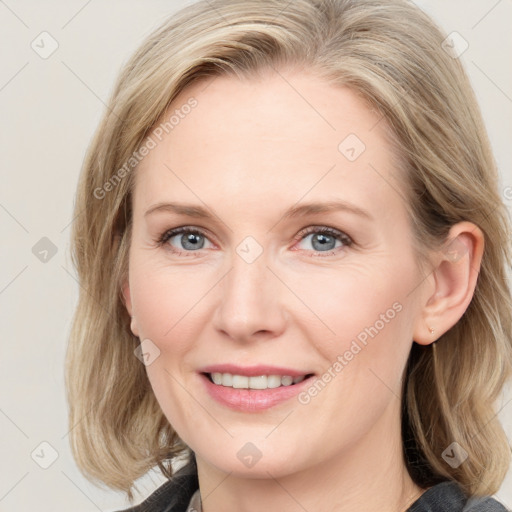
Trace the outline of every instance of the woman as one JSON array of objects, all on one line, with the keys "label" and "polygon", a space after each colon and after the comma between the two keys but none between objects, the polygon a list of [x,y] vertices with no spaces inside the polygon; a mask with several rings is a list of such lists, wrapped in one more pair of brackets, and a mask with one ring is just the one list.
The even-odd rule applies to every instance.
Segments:
[{"label": "woman", "polygon": [[[424,13],[407,1],[298,0],[294,2],[223,0],[188,6],[152,34],[125,66],[86,159],[78,190],[73,237],[74,259],[82,286],[68,353],[67,381],[73,453],[84,474],[127,492],[131,500],[135,480],[157,465],[170,480],[133,511],[325,510],[352,511],[504,511],[504,507],[489,496],[498,490],[510,464],[510,448],[493,406],[511,372],[511,299],[505,271],[510,262],[510,223],[497,187],[497,172],[476,101],[460,62],[442,46],[445,37]],[[186,465],[174,475],[176,461]]]}]

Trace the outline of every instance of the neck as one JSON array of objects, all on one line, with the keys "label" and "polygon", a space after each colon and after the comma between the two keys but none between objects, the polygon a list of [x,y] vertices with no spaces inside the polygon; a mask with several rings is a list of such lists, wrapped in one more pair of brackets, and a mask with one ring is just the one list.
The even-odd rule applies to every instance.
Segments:
[{"label": "neck", "polygon": [[402,443],[399,423],[391,429],[394,435],[379,422],[356,443],[316,465],[280,476],[272,476],[270,471],[263,472],[268,477],[253,478],[223,472],[196,454],[200,489],[204,512],[219,512],[227,510],[236,510],[242,512],[254,512],[263,510],[270,512],[286,510],[290,511],[335,510],[339,512],[405,512],[409,507],[424,491],[413,482],[408,474],[402,454]]}]

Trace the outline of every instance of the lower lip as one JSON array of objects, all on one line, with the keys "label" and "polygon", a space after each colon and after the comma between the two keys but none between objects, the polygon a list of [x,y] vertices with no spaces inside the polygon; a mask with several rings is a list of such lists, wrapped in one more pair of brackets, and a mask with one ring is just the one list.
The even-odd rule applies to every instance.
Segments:
[{"label": "lower lip", "polygon": [[262,390],[246,389],[238,389],[226,386],[213,384],[206,375],[200,374],[201,377],[205,384],[207,391],[211,397],[221,404],[233,410],[247,412],[255,412],[271,408],[292,398],[298,394],[306,387],[310,385],[312,378],[310,377],[305,379],[301,382],[290,386],[281,386],[277,388],[270,388]]}]

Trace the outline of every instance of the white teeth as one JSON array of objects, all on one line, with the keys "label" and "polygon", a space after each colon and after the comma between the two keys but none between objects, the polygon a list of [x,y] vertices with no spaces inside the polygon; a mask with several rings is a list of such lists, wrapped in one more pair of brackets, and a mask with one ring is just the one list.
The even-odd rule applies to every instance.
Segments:
[{"label": "white teeth", "polygon": [[212,379],[215,384],[220,385],[222,384],[222,374],[220,373],[212,373],[211,375]]},{"label": "white teeth", "polygon": [[276,388],[282,386],[288,386],[302,382],[305,378],[305,376],[293,377],[289,376],[269,375],[251,376],[251,377],[226,373],[215,372],[211,374],[211,379],[216,385],[220,385],[237,389],[255,389],[259,390]]},{"label": "white teeth", "polygon": [[288,386],[292,384],[293,382],[293,377],[289,376],[282,376],[281,380],[281,384],[284,386]]},{"label": "white teeth", "polygon": [[233,376],[232,374],[225,373],[223,374],[222,375],[222,385],[231,387],[232,386]]},{"label": "white teeth", "polygon": [[232,378],[232,387],[238,389],[244,388],[248,388],[249,386],[249,377],[245,376],[237,375],[233,375]]},{"label": "white teeth", "polygon": [[281,386],[281,377],[277,375],[271,375],[267,377],[267,384],[268,388],[276,388]]},{"label": "white teeth", "polygon": [[268,380],[266,375],[261,375],[263,376],[253,376],[249,377],[248,386],[251,389],[265,389],[269,386],[267,384],[267,380]]}]

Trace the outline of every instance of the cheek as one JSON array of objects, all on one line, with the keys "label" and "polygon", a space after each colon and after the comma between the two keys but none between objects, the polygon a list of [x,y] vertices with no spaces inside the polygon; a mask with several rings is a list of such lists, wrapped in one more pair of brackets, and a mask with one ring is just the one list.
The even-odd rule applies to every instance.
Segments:
[{"label": "cheek", "polygon": [[315,340],[317,351],[321,353],[324,365],[319,376],[321,383],[311,385],[298,399],[309,417],[322,418],[322,429],[326,439],[332,440],[333,446],[345,439],[356,439],[374,425],[389,407],[400,407],[396,397],[400,396],[403,371],[411,346],[413,305],[407,297],[409,290],[405,284],[407,272],[402,268],[403,280],[392,279],[386,276],[397,275],[388,268],[387,272],[377,272],[374,278],[345,279],[342,283],[335,285],[332,281],[328,292],[328,300],[315,299],[316,294],[311,295],[311,304],[316,304],[318,316],[336,333],[325,336],[314,335],[313,330],[303,323],[303,329],[309,329],[309,340]]},{"label": "cheek", "polygon": [[195,321],[200,310],[200,303],[208,289],[208,280],[202,279],[198,273],[194,273],[191,269],[175,269],[159,264],[153,265],[148,262],[141,265],[134,265],[134,269],[130,276],[130,287],[134,313],[136,317],[141,339],[149,338],[158,345],[161,350],[167,350],[171,348],[173,352],[178,353],[185,349],[190,336],[184,336],[184,330],[189,330],[199,323]]},{"label": "cheek", "polygon": [[[187,358],[200,334],[201,327],[204,323],[199,318],[201,311],[201,301],[208,289],[207,281],[200,276],[184,269],[171,269],[167,266],[146,261],[140,266],[134,258],[134,264],[130,276],[130,288],[133,307],[141,340],[150,340],[157,347],[158,355],[145,369],[155,396],[168,420],[184,441],[188,442],[189,427],[203,417],[203,412],[190,397],[190,383],[186,378],[193,370]],[[200,283],[205,284],[200,289]]]},{"label": "cheek", "polygon": [[[316,272],[314,278],[305,280],[303,275],[297,276],[291,287],[307,309],[301,320],[304,327],[312,331],[313,327],[318,328],[316,337],[341,340],[338,344],[328,344],[333,349],[344,348],[346,342],[357,338],[363,343],[379,334],[384,339],[386,333],[395,332],[399,325],[405,325],[400,317],[409,316],[402,313],[410,300],[409,293],[411,289],[410,283],[414,281],[414,269],[409,265],[398,268],[388,261],[373,261],[361,266],[346,266],[337,274],[332,272],[320,273]],[[311,331],[311,336],[315,337]]]},{"label": "cheek", "polygon": [[415,314],[413,296],[410,292],[417,276],[412,260],[396,262],[389,257],[383,265],[376,261],[364,267],[346,267],[343,273],[333,279],[332,275],[318,276],[306,286],[296,288],[315,316],[309,314],[301,320],[302,328],[315,343],[317,351],[321,354],[324,362],[323,374],[333,395],[332,399],[350,403],[355,397],[378,402],[391,389],[399,395],[402,373],[412,344],[413,320]]}]

